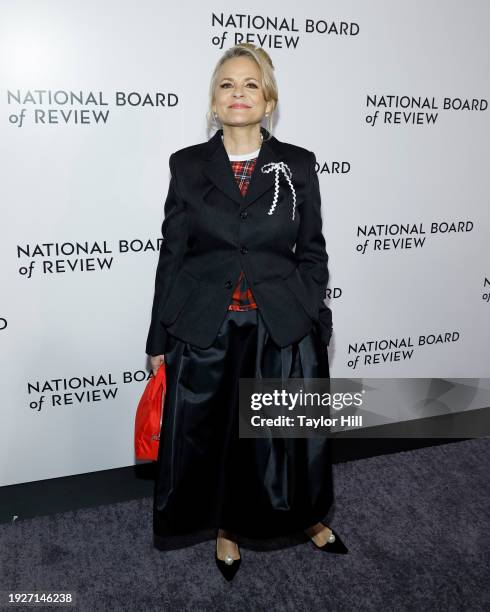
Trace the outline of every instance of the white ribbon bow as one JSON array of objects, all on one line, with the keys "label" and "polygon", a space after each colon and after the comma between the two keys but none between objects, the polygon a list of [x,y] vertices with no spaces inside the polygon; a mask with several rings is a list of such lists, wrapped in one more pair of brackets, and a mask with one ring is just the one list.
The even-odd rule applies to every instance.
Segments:
[{"label": "white ribbon bow", "polygon": [[294,187],[290,179],[292,173],[288,165],[283,162],[272,162],[265,164],[261,168],[262,173],[269,173],[275,170],[275,183],[274,198],[268,214],[272,215],[276,207],[279,193],[279,174],[281,170],[289,184],[293,198],[293,207],[292,220],[294,220],[295,216],[296,196]]}]

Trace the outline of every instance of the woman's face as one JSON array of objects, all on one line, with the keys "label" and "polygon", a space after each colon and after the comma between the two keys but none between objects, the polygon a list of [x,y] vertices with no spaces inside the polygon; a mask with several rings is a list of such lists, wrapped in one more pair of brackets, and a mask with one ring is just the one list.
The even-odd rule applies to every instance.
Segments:
[{"label": "woman's face", "polygon": [[233,126],[246,126],[260,123],[265,113],[271,112],[272,102],[265,102],[262,86],[260,70],[256,62],[246,57],[237,57],[228,60],[221,66],[218,75],[216,88],[214,93],[215,99],[212,109],[217,115],[222,124]]}]

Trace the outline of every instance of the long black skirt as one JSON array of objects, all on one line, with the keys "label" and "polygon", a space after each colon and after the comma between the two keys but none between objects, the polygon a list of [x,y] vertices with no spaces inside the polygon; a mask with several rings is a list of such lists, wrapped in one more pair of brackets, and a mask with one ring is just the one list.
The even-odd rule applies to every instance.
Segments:
[{"label": "long black skirt", "polygon": [[333,488],[329,438],[238,438],[238,391],[240,378],[329,378],[329,370],[327,348],[321,345],[316,323],[308,335],[283,349],[271,339],[259,310],[228,311],[212,346],[204,350],[169,335],[165,356],[167,383],[155,483],[153,511],[153,529],[156,536],[182,535],[203,529],[220,527],[246,537],[260,539],[285,535],[304,529],[325,519],[333,501]]}]

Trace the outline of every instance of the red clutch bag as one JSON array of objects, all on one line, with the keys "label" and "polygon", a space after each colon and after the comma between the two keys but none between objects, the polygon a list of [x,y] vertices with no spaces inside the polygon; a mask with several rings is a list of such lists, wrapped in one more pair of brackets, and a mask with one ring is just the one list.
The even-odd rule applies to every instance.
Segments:
[{"label": "red clutch bag", "polygon": [[149,379],[142,396],[139,401],[136,413],[135,422],[135,454],[137,459],[157,461],[163,410],[163,405],[166,392],[166,376],[165,363],[163,362],[157,370],[157,374]]}]

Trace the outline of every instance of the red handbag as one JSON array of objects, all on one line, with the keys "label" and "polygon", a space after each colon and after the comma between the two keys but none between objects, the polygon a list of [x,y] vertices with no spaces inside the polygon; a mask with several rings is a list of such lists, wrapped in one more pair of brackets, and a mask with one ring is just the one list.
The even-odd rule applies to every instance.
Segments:
[{"label": "red handbag", "polygon": [[166,376],[165,361],[159,367],[156,374],[149,379],[142,396],[139,401],[136,413],[135,422],[135,454],[137,459],[157,461],[158,451],[163,413],[163,407],[166,390]]}]

